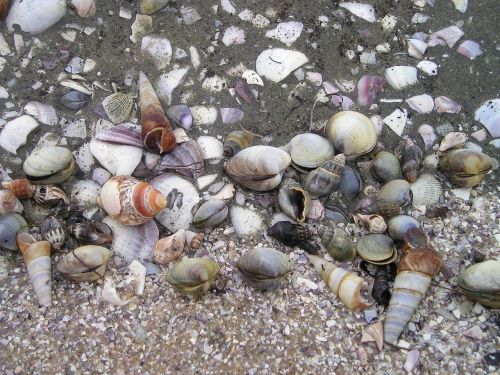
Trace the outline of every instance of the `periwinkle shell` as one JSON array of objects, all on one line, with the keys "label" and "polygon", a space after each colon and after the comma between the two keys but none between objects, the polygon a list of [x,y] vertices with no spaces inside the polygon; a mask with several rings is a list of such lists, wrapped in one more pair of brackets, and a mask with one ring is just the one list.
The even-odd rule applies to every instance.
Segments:
[{"label": "periwinkle shell", "polygon": [[10,250],[17,250],[18,248],[16,241],[16,235],[19,230],[24,227],[28,225],[24,218],[20,214],[11,212],[4,215],[0,216],[0,247]]},{"label": "periwinkle shell", "polygon": [[312,234],[309,228],[305,226],[297,224],[292,223],[288,221],[281,221],[276,223],[267,230],[267,234],[272,237],[280,241],[288,246],[297,246],[301,244],[305,241],[311,238]]},{"label": "periwinkle shell", "polygon": [[200,294],[209,290],[217,275],[220,268],[218,264],[210,259],[198,258],[187,258],[176,264],[167,272],[166,277],[167,282],[171,284],[176,289],[182,292],[190,294]]},{"label": "periwinkle shell", "polygon": [[354,259],[356,255],[356,250],[354,245],[349,236],[343,229],[339,228],[334,229],[326,228],[321,235],[321,243],[326,249],[329,255],[335,260],[341,262],[346,261],[350,261]]}]

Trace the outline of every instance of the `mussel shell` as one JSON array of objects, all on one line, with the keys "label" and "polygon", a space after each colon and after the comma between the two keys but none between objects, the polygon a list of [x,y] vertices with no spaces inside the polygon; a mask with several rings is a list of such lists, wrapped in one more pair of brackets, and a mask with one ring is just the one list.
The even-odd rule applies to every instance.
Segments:
[{"label": "mussel shell", "polygon": [[334,191],[339,185],[344,166],[339,165],[333,161],[329,160],[324,163],[319,167],[309,172],[304,179],[304,188],[311,194],[311,198],[315,199],[321,196],[328,195]]},{"label": "mussel shell", "polygon": [[245,131],[233,131],[226,136],[223,147],[224,147],[223,156],[229,157],[234,155],[243,149],[247,148],[253,145],[255,137],[252,133]]},{"label": "mussel shell", "polygon": [[71,90],[59,97],[60,102],[67,108],[76,111],[85,108],[89,103],[91,99],[91,96],[79,91]]},{"label": "mussel shell", "polygon": [[281,221],[276,223],[267,230],[267,234],[272,237],[280,241],[286,245],[291,247],[299,245],[311,237],[312,235],[311,231],[307,227],[297,224],[292,223],[288,221]]},{"label": "mussel shell", "polygon": [[336,190],[342,193],[346,199],[350,200],[357,196],[361,192],[363,188],[363,181],[361,177],[357,171],[353,168],[349,166],[345,166],[343,167],[339,183]]},{"label": "mussel shell", "polygon": [[368,262],[377,265],[388,264],[395,260],[397,254],[393,240],[389,236],[382,234],[369,234],[358,240],[355,247],[359,256]]},{"label": "mussel shell", "polygon": [[417,220],[411,216],[405,215],[398,215],[391,218],[388,222],[388,230],[390,237],[394,240],[403,240],[406,233],[410,228],[419,228],[419,224]]},{"label": "mussel shell", "polygon": [[236,265],[245,280],[255,288],[261,290],[269,290],[278,288],[281,284],[282,280],[293,270],[293,262],[287,255],[272,248],[258,247],[243,254],[237,261]]},{"label": "mussel shell", "polygon": [[361,155],[368,153],[375,147],[377,140],[376,130],[369,118],[359,112],[351,111],[343,111],[336,114],[330,118],[326,126],[326,133],[336,151],[344,154],[347,160],[351,160]]},{"label": "mussel shell", "polygon": [[354,259],[356,255],[356,251],[355,247],[348,234],[344,230],[340,228],[336,228],[335,230],[329,229],[325,230],[321,237],[321,243],[326,249],[329,255],[335,260],[341,262],[346,261],[350,261]]},{"label": "mussel shell", "polygon": [[482,180],[488,172],[492,169],[494,164],[492,159],[484,153],[468,149],[451,150],[440,160],[439,167],[448,178],[449,180],[457,185],[465,187],[471,187],[479,185]]},{"label": "mussel shell", "polygon": [[202,204],[196,211],[193,218],[193,225],[199,229],[211,227],[215,226],[219,224],[224,221],[227,216],[228,212],[228,208],[226,204],[223,200],[217,199],[210,199]]},{"label": "mussel shell", "polygon": [[75,249],[68,253],[58,262],[57,267],[58,272],[64,277],[69,280],[80,282],[85,281],[95,281],[103,277],[104,275],[107,263],[111,256],[111,252],[104,247],[92,245],[87,245]]},{"label": "mussel shell", "polygon": [[333,149],[328,140],[322,136],[312,133],[304,133],[295,136],[290,141],[288,147],[292,162],[299,170],[303,169],[308,170],[318,167],[333,156]]},{"label": "mussel shell", "polygon": [[288,179],[282,184],[278,194],[278,202],[280,207],[283,211],[285,213],[292,218],[300,222],[305,221],[311,208],[311,198],[308,192],[301,188],[299,184],[292,180]]},{"label": "mussel shell", "polygon": [[24,227],[28,225],[23,217],[17,213],[12,212],[4,215],[0,216],[0,247],[11,250],[17,250],[18,248],[16,241],[16,235],[19,230]]},{"label": "mussel shell", "polygon": [[188,140],[190,141],[179,144],[174,150],[164,155],[160,163],[156,168],[156,171],[173,170],[183,175],[196,179],[204,174],[204,159],[202,150],[194,140]]},{"label": "mussel shell", "polygon": [[46,146],[32,152],[25,161],[23,165],[23,169],[26,175],[27,179],[33,182],[41,184],[57,184],[65,181],[74,173],[76,166],[72,153],[67,149],[62,147]]},{"label": "mussel shell", "polygon": [[383,182],[386,182],[397,179],[401,179],[402,173],[399,161],[395,155],[389,152],[385,151],[380,151],[375,157],[372,161],[371,168],[371,172],[376,179]]},{"label": "mussel shell", "polygon": [[478,302],[483,305],[494,308],[500,308],[500,260],[489,260],[471,266],[459,275],[457,279],[457,283],[463,293],[472,300]]},{"label": "mussel shell", "polygon": [[388,182],[382,187],[377,196],[377,203],[380,213],[385,216],[393,216],[400,213],[401,209],[408,206],[412,200],[412,196],[409,183],[407,181],[400,179],[396,179]]},{"label": "mussel shell", "polygon": [[201,258],[187,258],[176,264],[167,272],[166,277],[167,282],[171,284],[176,289],[183,292],[191,294],[198,294],[208,291],[218,273],[220,268],[218,264],[212,260]]}]

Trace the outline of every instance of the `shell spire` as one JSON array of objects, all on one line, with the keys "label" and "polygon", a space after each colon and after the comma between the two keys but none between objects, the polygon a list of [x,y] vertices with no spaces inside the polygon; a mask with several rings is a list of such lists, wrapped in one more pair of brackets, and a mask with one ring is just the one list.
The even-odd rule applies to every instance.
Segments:
[{"label": "shell spire", "polygon": [[441,255],[431,248],[419,248],[421,249],[411,250],[401,258],[398,267],[398,272],[394,284],[392,297],[390,301],[384,324],[384,341],[390,344],[395,344],[412,316],[420,301],[425,295],[431,281],[439,272],[443,263]]},{"label": "shell spire", "polygon": [[47,241],[36,241],[34,237],[30,234],[21,230],[16,237],[17,244],[23,256],[27,268],[28,274],[39,302],[39,305],[46,307],[52,305],[51,272],[51,260],[50,256],[51,252],[51,244]]},{"label": "shell spire", "polygon": [[141,137],[145,148],[152,152],[162,154],[168,153],[174,149],[176,145],[176,139],[171,125],[163,110],[151,83],[145,74],[141,71],[139,75],[139,93],[141,116],[141,127],[142,125]]},{"label": "shell spire", "polygon": [[335,266],[333,263],[327,261],[320,257],[312,255],[308,255],[308,259],[333,293],[338,296],[342,303],[343,303],[352,311],[363,310],[371,306],[372,304],[364,299],[360,292],[368,288],[368,283],[358,276],[351,273],[340,267]]}]

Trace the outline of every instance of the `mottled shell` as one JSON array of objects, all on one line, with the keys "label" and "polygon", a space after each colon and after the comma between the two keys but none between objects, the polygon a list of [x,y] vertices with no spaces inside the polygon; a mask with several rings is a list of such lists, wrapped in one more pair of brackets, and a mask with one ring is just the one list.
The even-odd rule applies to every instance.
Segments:
[{"label": "mottled shell", "polygon": [[414,207],[427,206],[431,206],[437,204],[443,194],[443,188],[441,183],[434,175],[428,174],[421,174],[418,178],[414,183],[410,184],[410,189],[412,193],[412,203]]},{"label": "mottled shell", "polygon": [[370,214],[366,215],[358,213],[358,214],[352,216],[356,224],[362,223],[365,227],[366,226],[370,233],[385,233],[387,226],[383,217],[379,215],[374,214]]},{"label": "mottled shell", "polygon": [[340,228],[336,228],[335,230],[327,229],[322,233],[321,238],[321,243],[326,249],[329,255],[335,260],[341,262],[346,261],[350,261],[354,259],[356,255],[356,250],[354,245],[348,234],[344,230]]},{"label": "mottled shell", "polygon": [[223,156],[229,157],[234,155],[243,149],[250,147],[254,144],[255,137],[252,133],[245,131],[233,131],[227,135],[224,141],[223,150]]},{"label": "mottled shell", "polygon": [[23,165],[23,169],[26,175],[28,180],[38,183],[55,184],[66,181],[74,172],[76,167],[72,153],[67,149],[62,147],[46,146],[32,152],[25,161]]},{"label": "mottled shell", "polygon": [[227,216],[228,212],[228,208],[226,204],[223,200],[219,199],[210,199],[202,204],[196,211],[193,218],[193,225],[200,229],[212,227],[217,225],[224,221]]},{"label": "mottled shell", "polygon": [[173,170],[183,175],[196,179],[204,174],[204,158],[203,153],[197,142],[193,140],[188,140],[190,141],[179,144],[174,150],[164,155],[158,166],[156,167],[157,171]]},{"label": "mottled shell", "polygon": [[167,282],[171,284],[176,289],[182,292],[190,294],[200,294],[209,290],[215,279],[218,273],[220,268],[218,264],[212,260],[199,258],[188,258],[190,259],[185,259],[175,265],[167,272],[166,277]]},{"label": "mottled shell", "polygon": [[487,155],[480,152],[467,149],[460,149],[448,152],[441,160],[439,164],[440,168],[450,181],[460,186],[467,187],[471,187],[479,185],[482,180],[488,172],[492,169],[494,164],[492,159]]},{"label": "mottled shell", "polygon": [[268,235],[280,241],[288,246],[297,246],[309,239],[312,235],[311,231],[305,226],[300,225],[292,223],[288,221],[279,221],[268,229],[267,232]]},{"label": "mottled shell", "polygon": [[87,245],[75,249],[68,253],[58,262],[57,267],[58,272],[66,279],[78,282],[91,281],[95,281],[104,277],[107,263],[111,256],[111,252],[104,247],[92,245]]},{"label": "mottled shell", "polygon": [[389,152],[385,151],[380,151],[375,157],[372,161],[371,166],[371,172],[375,178],[377,178],[379,181],[386,182],[393,180],[402,178],[402,173],[399,161],[395,155]]},{"label": "mottled shell", "polygon": [[183,253],[186,242],[186,231],[183,229],[179,229],[176,233],[158,240],[155,245],[154,252],[154,258],[156,262],[165,265],[169,264],[170,262],[179,258]]},{"label": "mottled shell", "polygon": [[396,259],[397,253],[393,241],[390,237],[383,234],[370,234],[361,238],[356,244],[356,249],[359,256],[368,262],[373,264],[380,265],[391,263]]},{"label": "mottled shell", "polygon": [[2,215],[11,212],[23,213],[22,212],[24,208],[22,204],[12,190],[2,189],[0,192],[0,214]]},{"label": "mottled shell", "polygon": [[308,192],[301,188],[299,184],[293,180],[287,179],[282,185],[279,191],[278,198],[278,202],[280,207],[283,211],[285,213],[292,218],[300,222],[304,222],[311,208],[311,198]]},{"label": "mottled shell", "polygon": [[326,134],[337,152],[345,154],[346,160],[351,160],[361,155],[368,153],[375,147],[377,140],[376,130],[369,118],[362,114],[354,111],[343,111],[336,114],[330,118],[326,126]]},{"label": "mottled shell", "polygon": [[403,240],[406,233],[410,228],[419,228],[419,224],[417,220],[411,216],[403,215],[398,215],[391,218],[388,222],[388,230],[390,237],[394,240]]},{"label": "mottled shell", "polygon": [[468,298],[485,306],[498,309],[500,306],[500,260],[489,260],[471,266],[459,275],[457,279],[457,283],[461,290]]},{"label": "mottled shell", "polygon": [[313,199],[315,199],[321,196],[328,195],[334,191],[338,186],[340,182],[342,173],[344,167],[344,163],[339,163],[334,160],[328,160],[319,167],[309,172],[304,179],[304,187],[310,194]]},{"label": "mottled shell", "polygon": [[377,203],[380,213],[385,216],[392,216],[400,213],[401,209],[407,206],[411,203],[411,197],[410,186],[408,182],[400,179],[390,181],[383,186],[377,196]]},{"label": "mottled shell", "polygon": [[111,242],[113,238],[112,232],[110,227],[103,223],[84,220],[83,221],[74,223],[68,225],[68,231],[79,243],[84,244],[100,245],[104,245]]},{"label": "mottled shell", "polygon": [[244,279],[255,288],[261,290],[269,290],[279,288],[282,281],[293,269],[293,262],[286,254],[271,248],[258,247],[247,252],[240,257],[236,264]]},{"label": "mottled shell", "polygon": [[301,169],[309,170],[313,168],[316,168],[322,164],[333,156],[333,149],[328,140],[325,138],[319,135],[311,133],[303,133],[292,138],[287,146],[287,148],[290,154],[293,165]]},{"label": "mottled shell", "polygon": [[11,250],[17,250],[18,248],[16,241],[16,235],[19,230],[24,227],[28,225],[23,217],[17,213],[12,212],[0,216],[0,247]]},{"label": "mottled shell", "polygon": [[103,99],[102,104],[105,111],[112,123],[118,124],[124,122],[128,119],[132,109],[133,105],[133,97],[129,94],[121,93],[117,92],[110,95]]},{"label": "mottled shell", "polygon": [[274,147],[261,145],[254,146],[244,149],[231,158],[226,165],[226,171],[229,176],[245,187],[253,190],[262,191],[272,190],[280,184],[284,171],[291,164],[291,158],[289,154],[284,151]]},{"label": "mottled shell", "polygon": [[42,234],[43,239],[47,241],[51,244],[52,248],[56,250],[60,250],[63,246],[67,238],[67,234],[66,225],[62,223],[54,217],[47,217],[42,223],[40,227]]}]

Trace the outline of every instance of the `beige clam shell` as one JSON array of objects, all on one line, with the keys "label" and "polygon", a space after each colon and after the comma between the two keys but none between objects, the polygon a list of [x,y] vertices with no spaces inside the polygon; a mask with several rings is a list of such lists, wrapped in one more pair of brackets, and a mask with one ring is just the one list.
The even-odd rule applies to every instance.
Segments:
[{"label": "beige clam shell", "polygon": [[288,149],[293,163],[298,166],[308,169],[312,169],[318,167],[333,156],[333,149],[328,140],[322,136],[312,133],[304,133],[293,137],[288,145]]},{"label": "beige clam shell", "polygon": [[118,124],[124,122],[128,119],[132,109],[133,105],[133,99],[131,95],[117,92],[117,93],[112,94],[103,99],[102,104],[105,111],[109,118],[113,123]]}]

